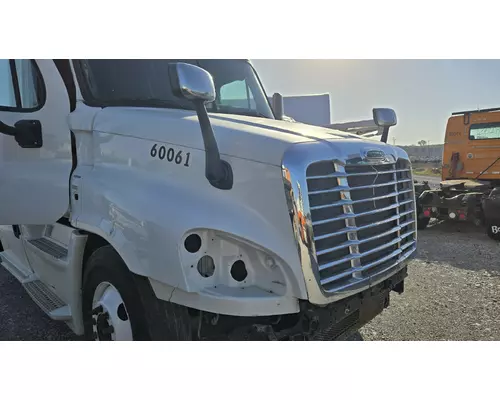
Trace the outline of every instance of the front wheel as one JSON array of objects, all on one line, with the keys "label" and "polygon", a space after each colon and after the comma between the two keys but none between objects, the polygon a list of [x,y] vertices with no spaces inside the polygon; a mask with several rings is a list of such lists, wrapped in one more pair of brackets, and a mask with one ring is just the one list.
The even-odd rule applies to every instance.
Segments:
[{"label": "front wheel", "polygon": [[98,341],[187,340],[191,340],[191,329],[189,316],[186,308],[172,303],[168,303],[157,299],[147,279],[136,275],[130,272],[121,258],[111,246],[106,246],[96,250],[89,259],[86,265],[83,285],[82,302],[85,339]]}]

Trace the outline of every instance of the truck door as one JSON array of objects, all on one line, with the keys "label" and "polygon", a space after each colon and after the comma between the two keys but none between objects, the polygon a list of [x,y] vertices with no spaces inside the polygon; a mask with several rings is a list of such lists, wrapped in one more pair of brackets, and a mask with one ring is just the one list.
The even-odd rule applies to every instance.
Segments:
[{"label": "truck door", "polygon": [[53,60],[4,60],[0,61],[0,225],[38,224],[50,224],[55,222],[66,213],[69,203],[69,180],[72,167],[72,153],[70,132],[67,120],[70,110],[69,97],[64,83]]}]

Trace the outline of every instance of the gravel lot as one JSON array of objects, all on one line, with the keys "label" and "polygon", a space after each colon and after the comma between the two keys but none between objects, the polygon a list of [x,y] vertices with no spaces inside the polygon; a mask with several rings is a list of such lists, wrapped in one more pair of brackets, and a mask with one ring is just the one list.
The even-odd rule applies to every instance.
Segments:
[{"label": "gravel lot", "polygon": [[416,258],[409,267],[409,276],[405,283],[405,292],[401,295],[391,294],[391,306],[360,331],[365,340],[500,340],[500,244],[489,239],[483,229],[450,221],[428,226],[426,230],[419,232],[419,250]]},{"label": "gravel lot", "polygon": [[[500,244],[489,239],[483,230],[470,225],[448,222],[431,225],[427,230],[419,232],[419,250],[416,258],[410,265],[404,295],[391,294],[391,306],[363,328],[353,340],[425,340],[500,340]],[[19,283],[0,267],[0,340],[78,340],[63,323],[52,321],[41,312],[22,289]]]}]

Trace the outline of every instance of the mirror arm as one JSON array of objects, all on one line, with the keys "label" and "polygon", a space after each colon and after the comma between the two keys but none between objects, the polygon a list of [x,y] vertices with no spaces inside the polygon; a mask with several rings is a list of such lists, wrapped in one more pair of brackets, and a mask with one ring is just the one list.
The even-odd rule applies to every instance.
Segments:
[{"label": "mirror arm", "polygon": [[16,127],[10,126],[0,121],[0,132],[6,135],[11,136],[16,136],[18,132],[18,130]]},{"label": "mirror arm", "polygon": [[233,173],[230,164],[220,158],[220,154],[209,117],[203,100],[194,100],[193,102],[195,106],[202,134],[205,150],[205,175],[211,185],[219,189],[228,190],[232,188],[233,184]]},{"label": "mirror arm", "polygon": [[387,143],[388,138],[389,128],[387,125],[386,127],[380,126],[378,130],[379,135],[381,135],[381,137],[380,141],[384,143]]},{"label": "mirror arm", "polygon": [[284,109],[283,96],[279,93],[274,93],[273,97],[272,98],[272,104],[273,112],[277,120],[283,120],[284,113]]}]

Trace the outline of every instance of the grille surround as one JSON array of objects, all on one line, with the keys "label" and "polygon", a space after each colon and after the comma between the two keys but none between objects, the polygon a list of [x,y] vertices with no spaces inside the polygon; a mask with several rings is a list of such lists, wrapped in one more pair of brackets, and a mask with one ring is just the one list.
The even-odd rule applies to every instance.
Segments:
[{"label": "grille surround", "polygon": [[[386,279],[401,270],[415,252],[417,243],[415,200],[411,165],[407,155],[402,149],[377,142],[369,144],[361,140],[338,140],[334,142],[304,143],[292,146],[285,155],[283,162],[283,175],[287,202],[310,301],[317,304],[325,304],[357,293]],[[366,159],[367,150],[380,150],[386,157],[375,159]]]}]

